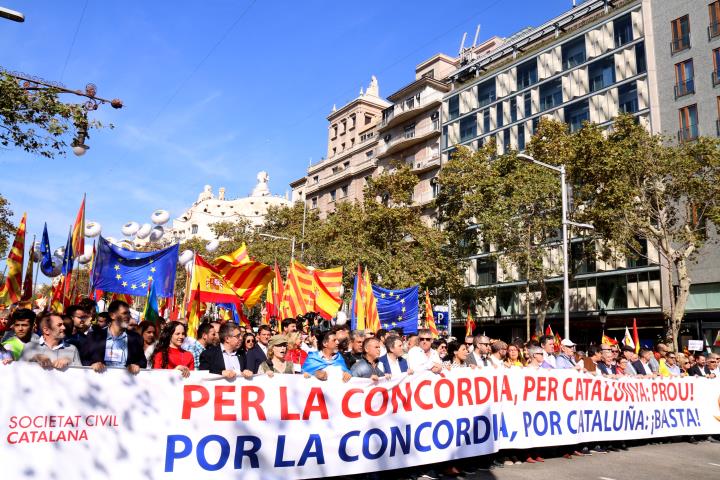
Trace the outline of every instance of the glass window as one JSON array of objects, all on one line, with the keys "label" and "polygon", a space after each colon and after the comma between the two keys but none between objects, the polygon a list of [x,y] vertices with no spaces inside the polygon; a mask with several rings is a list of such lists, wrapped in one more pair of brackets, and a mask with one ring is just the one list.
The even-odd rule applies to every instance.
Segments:
[{"label": "glass window", "polygon": [[679,109],[679,124],[680,128],[679,133],[679,139],[681,142],[695,139],[698,135],[698,124],[697,105],[691,105]]},{"label": "glass window", "polygon": [[504,124],[503,102],[501,102],[496,105],[496,123],[498,128],[503,126]]},{"label": "glass window", "polygon": [[612,85],[615,81],[615,73],[614,56],[609,56],[590,64],[588,68],[590,91],[594,92]]},{"label": "glass window", "polygon": [[442,132],[442,136],[443,148],[447,148],[448,146],[448,128],[447,126],[443,126]]},{"label": "glass window", "polygon": [[470,140],[477,136],[477,121],[475,115],[471,115],[460,120],[460,141],[463,142]]},{"label": "glass window", "polygon": [[523,124],[519,124],[517,128],[518,128],[518,150],[521,151],[525,150],[525,129]]},{"label": "glass window", "polygon": [[714,1],[708,5],[709,11],[709,15],[710,23],[708,29],[708,35],[710,39],[714,38],[720,35],[720,1]]},{"label": "glass window", "polygon": [[524,95],[524,116],[527,117],[531,116],[532,112],[531,101],[531,93],[527,91]]},{"label": "glass window", "polygon": [[644,42],[641,42],[635,45],[636,65],[638,74],[645,73],[647,69]]},{"label": "glass window", "polygon": [[712,51],[713,65],[712,79],[714,87],[720,83],[720,48],[717,48]]},{"label": "glass window", "polygon": [[627,265],[629,268],[636,267],[643,267],[648,265],[648,247],[647,240],[639,238],[637,240],[639,247],[639,249],[628,256],[627,261]]},{"label": "glass window", "polygon": [[478,99],[479,107],[482,107],[491,103],[496,100],[496,95],[495,80],[494,78],[490,80],[483,83],[478,86]]},{"label": "glass window", "polygon": [[503,146],[504,152],[508,152],[512,149],[511,140],[511,130],[510,128],[503,130]]},{"label": "glass window", "polygon": [[413,124],[405,126],[404,129],[404,138],[408,139],[413,138],[414,138],[415,134],[415,125],[413,122]]},{"label": "glass window", "polygon": [[583,122],[589,121],[589,103],[587,99],[569,105],[565,107],[564,118],[565,116],[565,122],[569,125],[571,133],[572,132],[576,131],[583,127]]},{"label": "glass window", "polygon": [[624,113],[636,113],[639,109],[638,103],[637,86],[636,82],[631,82],[618,87],[618,92],[619,110]]},{"label": "glass window", "polygon": [[583,35],[562,45],[562,59],[564,68],[569,69],[585,62],[586,57],[585,44],[585,36]]},{"label": "glass window", "polygon": [[198,225],[194,224],[191,227],[191,234],[197,234],[198,232]]},{"label": "glass window", "polygon": [[510,101],[510,111],[511,121],[513,122],[517,121],[517,101],[516,97],[513,97]]},{"label": "glass window", "polygon": [[615,46],[617,48],[630,42],[633,40],[633,33],[631,16],[629,13],[613,21],[613,25]]},{"label": "glass window", "polygon": [[671,33],[672,37],[671,46],[671,53],[675,53],[690,48],[690,38],[689,15],[684,16],[671,21]]},{"label": "glass window", "polygon": [[336,199],[336,192],[337,191],[333,190],[331,191],[330,192],[330,200],[334,202]]},{"label": "glass window", "polygon": [[562,84],[561,79],[556,79],[540,85],[540,110],[543,111],[550,109],[559,105],[562,103]]},{"label": "glass window", "polygon": [[484,133],[488,133],[491,129],[490,122],[490,111],[491,110],[487,109],[482,112],[483,121],[483,131]]},{"label": "glass window", "polygon": [[341,187],[341,197],[343,198],[348,196],[348,186],[346,185]]},{"label": "glass window", "polygon": [[597,294],[598,310],[602,308],[609,310],[616,309],[622,309],[627,308],[627,280],[625,275],[620,275],[616,276],[600,277],[597,280]]},{"label": "glass window", "polygon": [[538,79],[537,70],[537,59],[534,59],[517,67],[517,85],[518,89],[523,89],[528,87],[536,83]]},{"label": "glass window", "polygon": [[459,115],[459,94],[449,98],[448,101],[448,114],[450,120],[457,118]]},{"label": "glass window", "polygon": [[694,71],[692,58],[683,62],[681,62],[675,65],[675,98],[681,97],[695,92],[694,83]]},{"label": "glass window", "polygon": [[591,247],[584,242],[573,242],[570,247],[571,263],[574,274],[582,274],[595,272],[595,261],[593,257],[593,251]]},{"label": "glass window", "polygon": [[478,258],[476,261],[476,270],[477,274],[476,279],[476,285],[480,286],[487,285],[491,285],[497,283],[497,266],[496,261],[490,258]]}]

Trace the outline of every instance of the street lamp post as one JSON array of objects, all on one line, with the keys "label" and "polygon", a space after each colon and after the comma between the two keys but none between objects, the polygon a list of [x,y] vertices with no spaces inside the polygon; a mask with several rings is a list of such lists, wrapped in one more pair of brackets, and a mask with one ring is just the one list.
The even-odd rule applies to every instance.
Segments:
[{"label": "street lamp post", "polygon": [[272,239],[281,240],[286,240],[291,241],[291,260],[294,260],[294,256],[295,246],[296,237],[292,236],[291,238],[287,237],[272,235],[271,234],[259,233],[259,237],[260,236]]},{"label": "street lamp post", "polygon": [[569,339],[570,335],[569,306],[569,290],[568,247],[568,225],[571,225],[586,229],[594,229],[593,225],[574,222],[568,219],[567,213],[568,201],[568,196],[566,180],[566,169],[564,163],[558,166],[552,165],[539,161],[528,155],[520,153],[516,156],[532,163],[554,171],[560,175],[562,208],[562,241],[563,263],[563,303],[564,325],[564,338]]},{"label": "street lamp post", "polygon": [[0,18],[4,18],[13,21],[21,23],[24,22],[25,18],[23,14],[19,12],[0,6]]}]

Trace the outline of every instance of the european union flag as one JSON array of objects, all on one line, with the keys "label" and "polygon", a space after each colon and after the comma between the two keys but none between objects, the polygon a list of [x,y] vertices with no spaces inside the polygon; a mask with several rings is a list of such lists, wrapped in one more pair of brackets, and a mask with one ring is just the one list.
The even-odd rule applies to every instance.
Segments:
[{"label": "european union flag", "polygon": [[400,290],[390,290],[374,285],[373,284],[372,289],[377,301],[377,307],[382,329],[402,328],[404,333],[413,333],[418,331],[418,295],[419,287],[416,286]]},{"label": "european union flag", "polygon": [[93,272],[93,288],[109,292],[139,296],[144,296],[147,291],[148,283],[152,282],[158,297],[172,297],[174,288],[179,245],[177,244],[162,250],[146,252],[128,250],[112,244],[100,236]]},{"label": "european union flag", "polygon": [[43,255],[40,268],[43,274],[47,276],[52,276],[53,267],[51,253],[47,228],[47,224],[45,223],[40,247],[40,251]]}]

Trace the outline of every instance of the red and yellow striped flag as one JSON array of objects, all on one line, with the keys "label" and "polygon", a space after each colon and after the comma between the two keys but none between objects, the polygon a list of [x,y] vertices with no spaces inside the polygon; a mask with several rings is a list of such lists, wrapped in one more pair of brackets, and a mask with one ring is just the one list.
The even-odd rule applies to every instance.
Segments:
[{"label": "red and yellow striped flag", "polygon": [[16,234],[12,247],[6,261],[7,273],[4,286],[0,290],[0,304],[10,305],[19,301],[21,297],[25,241],[26,225],[26,220],[27,214],[24,213]]},{"label": "red and yellow striped flag", "polygon": [[33,242],[30,249],[29,254],[25,276],[23,286],[22,300],[27,301],[31,300],[33,295],[33,281],[34,247],[35,241],[33,237]]},{"label": "red and yellow striped flag", "polygon": [[204,305],[200,299],[200,285],[197,285],[197,288],[192,290],[192,295],[188,302],[187,311],[188,324],[187,335],[193,338],[197,338],[197,330],[200,324],[200,320],[204,315]]},{"label": "red and yellow striped flag", "polygon": [[467,312],[466,327],[466,332],[465,336],[468,337],[473,336],[473,332],[475,329],[475,322],[471,315],[469,307]]},{"label": "red and yellow striped flag", "polygon": [[439,338],[439,332],[435,323],[434,318],[433,312],[428,291],[426,287],[425,304],[425,317],[427,326],[431,332],[432,336],[435,338]]},{"label": "red and yellow striped flag", "polygon": [[340,294],[342,285],[342,267],[334,267],[336,268],[322,270],[318,269],[313,271],[314,292],[314,311],[319,313],[324,319],[329,320],[333,318],[337,313],[342,303]]},{"label": "red and yellow striped flag", "polygon": [[76,217],[75,223],[72,229],[72,255],[74,259],[84,254],[84,245],[85,241],[84,237],[85,227],[85,194],[84,196],[81,205]]},{"label": "red and yellow striped flag", "polygon": [[377,300],[372,289],[371,277],[370,276],[369,269],[365,268],[364,275],[365,307],[366,305],[366,329],[376,333],[381,327],[378,309],[377,308]]},{"label": "red and yellow striped flag", "polygon": [[262,324],[267,325],[269,324],[271,318],[273,317],[277,318],[277,304],[275,303],[276,299],[273,286],[274,280],[269,283],[267,288],[265,305],[264,314],[261,318]]},{"label": "red and yellow striped flag", "polygon": [[314,302],[313,297],[313,276],[311,271],[304,265],[292,259],[291,265],[288,271],[287,283],[285,287],[283,300],[286,305],[286,313],[290,317],[295,317],[308,313],[312,307]]},{"label": "red and yellow striped flag", "polygon": [[274,271],[273,290],[274,298],[273,302],[275,305],[276,310],[276,314],[279,320],[287,319],[286,310],[287,310],[286,305],[284,301],[284,285],[280,271],[276,261],[274,267]]},{"label": "red and yellow striped flag", "polygon": [[65,276],[60,276],[58,281],[52,287],[52,295],[50,303],[50,309],[57,313],[63,313],[64,311],[63,299],[64,285]]},{"label": "red and yellow striped flag", "polygon": [[229,255],[225,255],[218,258],[213,262],[213,266],[224,278],[226,283],[233,288],[246,307],[251,308],[259,301],[263,292],[273,277],[273,271],[268,265],[255,261],[249,259],[246,246],[243,242],[241,247]]}]

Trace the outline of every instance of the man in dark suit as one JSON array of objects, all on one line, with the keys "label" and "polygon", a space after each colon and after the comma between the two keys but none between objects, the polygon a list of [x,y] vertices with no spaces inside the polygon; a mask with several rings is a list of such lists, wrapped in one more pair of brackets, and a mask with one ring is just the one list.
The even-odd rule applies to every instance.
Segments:
[{"label": "man in dark suit", "polygon": [[379,358],[379,362],[382,366],[384,373],[392,375],[395,374],[409,372],[407,373],[412,374],[412,370],[408,371],[408,367],[406,359],[402,357],[403,351],[403,343],[400,337],[392,335],[387,335],[385,342],[387,353]]},{"label": "man in dark suit", "polygon": [[103,372],[108,366],[115,367],[126,367],[130,373],[136,374],[147,366],[147,362],[144,352],[143,339],[138,333],[127,330],[128,323],[130,319],[129,307],[127,303],[116,299],[108,307],[110,322],[106,329],[99,328],[93,329],[88,333],[84,348],[85,361],[82,362],[89,365],[97,372]]},{"label": "man in dark suit", "polygon": [[220,345],[210,346],[200,354],[200,359],[199,370],[207,370],[211,373],[215,374],[219,374],[228,379],[232,379],[243,372],[243,376],[248,376],[244,374],[245,364],[245,359],[240,350],[241,340],[242,334],[239,327],[235,323],[227,322],[221,326],[219,333],[220,341]]},{"label": "man in dark suit", "polygon": [[605,376],[609,376],[613,377],[617,374],[617,370],[616,366],[613,361],[613,353],[611,347],[608,345],[601,345],[601,359],[596,366],[599,371]]},{"label": "man in dark suit", "polygon": [[689,376],[707,376],[709,372],[706,365],[706,357],[699,353],[696,357],[696,362],[694,366],[690,368],[687,372]]},{"label": "man in dark suit", "polygon": [[[250,374],[257,374],[261,364],[267,360],[268,343],[272,334],[270,327],[267,325],[262,325],[258,328],[256,344],[249,350],[245,353],[245,365],[244,369],[250,372]],[[247,376],[245,372],[242,373]]]},{"label": "man in dark suit", "polygon": [[650,360],[653,356],[653,352],[651,350],[641,349],[639,353],[639,359],[632,363],[633,367],[637,373],[637,375],[644,376],[655,376],[650,366]]}]

